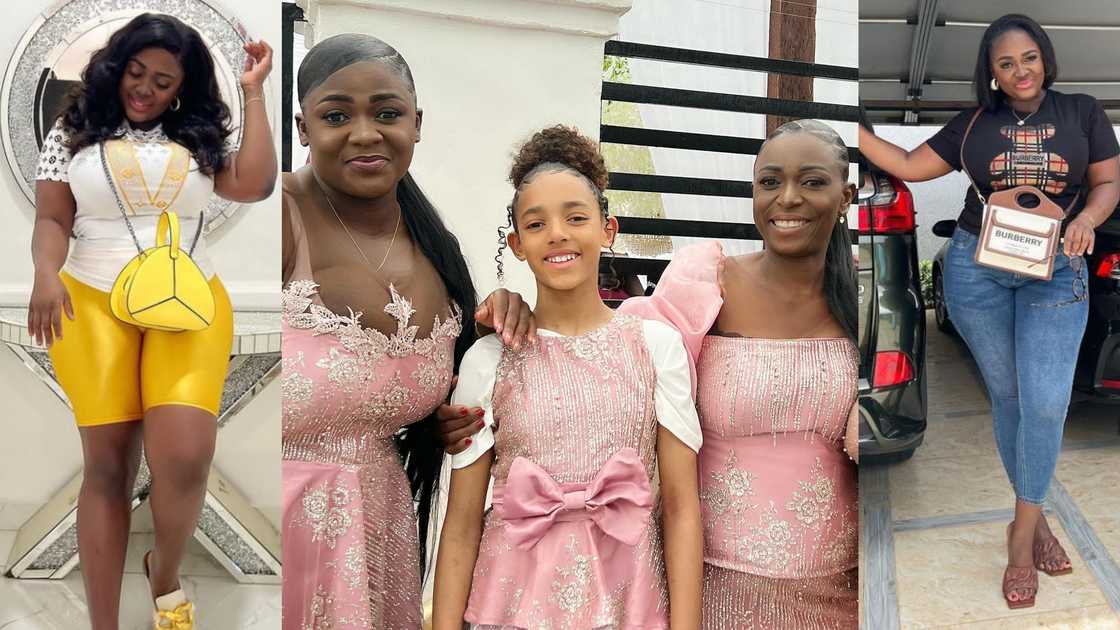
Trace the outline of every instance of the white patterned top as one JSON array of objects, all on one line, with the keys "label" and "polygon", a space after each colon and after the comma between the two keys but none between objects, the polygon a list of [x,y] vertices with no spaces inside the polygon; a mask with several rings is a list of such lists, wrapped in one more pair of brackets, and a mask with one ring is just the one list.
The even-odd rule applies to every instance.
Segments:
[{"label": "white patterned top", "polygon": [[[68,149],[68,135],[59,119],[49,132],[41,150],[36,172],[36,180],[68,182],[76,203],[73,235],[76,240],[72,245],[64,270],[78,280],[99,290],[109,291],[119,272],[137,252],[106,176],[97,145],[84,147],[73,156]],[[126,140],[134,143],[142,176],[128,181],[137,190],[129,190],[129,199],[148,199],[144,185],[154,194],[163,178],[171,153],[170,140],[159,125],[150,130],[133,129],[125,122],[118,130]],[[214,191],[214,178],[201,173],[192,156],[186,180],[171,207],[179,216],[183,249],[190,249],[200,216]],[[140,244],[145,248],[153,246],[160,208],[142,204],[134,206],[135,216],[130,216]],[[200,236],[192,257],[208,278],[213,274],[213,267],[208,255],[204,236]]]}]

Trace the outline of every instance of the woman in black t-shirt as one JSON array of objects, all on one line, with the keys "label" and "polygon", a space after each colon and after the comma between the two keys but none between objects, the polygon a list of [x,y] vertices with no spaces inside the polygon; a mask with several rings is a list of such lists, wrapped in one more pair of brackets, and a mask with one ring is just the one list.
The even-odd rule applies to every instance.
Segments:
[{"label": "woman in black t-shirt", "polygon": [[1078,351],[1088,312],[1083,254],[1093,250],[1095,227],[1110,216],[1120,197],[1120,151],[1114,131],[1098,102],[1089,95],[1063,94],[1050,89],[1058,70],[1050,39],[1034,19],[1014,14],[1001,17],[988,27],[981,42],[973,81],[981,110],[966,138],[964,134],[977,109],[964,110],[927,142],[909,152],[860,129],[860,151],[882,169],[906,181],[927,181],[964,167],[984,195],[1022,185],[1033,185],[1068,212],[1051,280],[1041,280],[977,264],[974,260],[983,213],[983,203],[970,187],[945,262],[945,296],[950,315],[978,364],[990,395],[996,445],[1016,495],[1015,519],[1008,527],[1008,565],[1003,578],[1003,594],[1010,608],[1032,606],[1038,586],[1037,569],[1056,575],[1071,572],[1071,562],[1040,513],[1056,465]]}]

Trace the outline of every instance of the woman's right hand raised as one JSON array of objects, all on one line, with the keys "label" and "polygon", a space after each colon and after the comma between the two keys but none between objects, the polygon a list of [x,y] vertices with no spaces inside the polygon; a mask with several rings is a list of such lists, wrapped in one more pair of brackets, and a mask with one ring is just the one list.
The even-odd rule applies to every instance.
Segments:
[{"label": "woman's right hand raised", "polygon": [[36,274],[28,311],[28,329],[31,336],[37,344],[50,348],[56,338],[62,340],[62,312],[73,322],[75,318],[70,295],[58,274]]}]

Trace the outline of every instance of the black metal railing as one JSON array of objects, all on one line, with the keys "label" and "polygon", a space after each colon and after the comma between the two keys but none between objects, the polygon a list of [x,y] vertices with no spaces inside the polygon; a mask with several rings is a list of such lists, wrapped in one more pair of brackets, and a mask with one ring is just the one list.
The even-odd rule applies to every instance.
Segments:
[{"label": "black metal railing", "polygon": [[302,9],[293,3],[285,2],[282,5],[282,48],[281,52],[282,102],[282,172],[291,172],[292,150],[292,129],[294,109],[292,101],[294,90],[294,55],[293,51],[294,41],[295,23],[305,21],[304,13]]},{"label": "black metal railing", "polygon": [[[804,118],[858,122],[858,106],[700,91],[603,81],[601,100]],[[833,79],[858,82],[858,68],[764,58],[612,40],[605,44],[604,56],[632,58],[751,71]],[[604,124],[600,128],[600,142],[617,144],[752,155],[756,155],[764,139],[745,137],[638,128]],[[752,196],[752,181],[637,174],[612,171],[609,176],[609,190],[747,198]],[[760,240],[761,236],[754,224],[648,218],[618,217],[622,234]],[[605,254],[601,262],[604,272],[613,267],[616,273],[644,275],[657,279],[668,264],[666,260]],[[858,162],[859,149],[849,148],[849,161]],[[858,237],[858,231],[852,230],[853,243]]]}]

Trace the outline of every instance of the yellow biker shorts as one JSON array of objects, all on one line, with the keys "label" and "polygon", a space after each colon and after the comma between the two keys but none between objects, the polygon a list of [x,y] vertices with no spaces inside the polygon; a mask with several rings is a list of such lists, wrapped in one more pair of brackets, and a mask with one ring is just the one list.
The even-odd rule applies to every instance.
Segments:
[{"label": "yellow biker shorts", "polygon": [[184,405],[199,408],[217,416],[229,361],[233,331],[232,307],[224,287],[215,275],[210,281],[216,306],[214,321],[202,331],[168,332],[141,328],[122,322],[111,313],[108,293],[89,286],[61,271],[60,276],[71,297],[75,319],[62,315],[62,339],[54,341],[49,353],[57,379],[70,401],[79,427],[140,420],[148,409],[162,405]]}]

